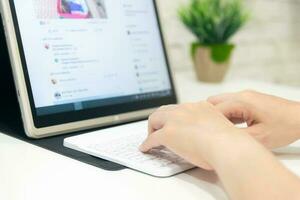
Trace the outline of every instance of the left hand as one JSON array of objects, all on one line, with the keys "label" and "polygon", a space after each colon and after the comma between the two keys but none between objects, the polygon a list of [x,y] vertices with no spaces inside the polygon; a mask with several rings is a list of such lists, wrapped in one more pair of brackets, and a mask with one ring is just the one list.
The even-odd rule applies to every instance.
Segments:
[{"label": "left hand", "polygon": [[300,139],[300,103],[273,96],[253,91],[241,91],[243,92],[232,93],[228,93],[215,96],[209,98],[208,101],[217,107],[228,119],[234,123],[238,123],[247,122],[248,127],[243,130],[252,136],[266,147],[270,149],[286,146]]}]

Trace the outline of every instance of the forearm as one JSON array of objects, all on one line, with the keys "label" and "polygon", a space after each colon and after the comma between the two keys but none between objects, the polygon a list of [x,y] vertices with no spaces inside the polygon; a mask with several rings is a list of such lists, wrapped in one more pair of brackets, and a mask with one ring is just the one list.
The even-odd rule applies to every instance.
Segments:
[{"label": "forearm", "polygon": [[290,172],[268,151],[249,136],[245,134],[238,134],[232,136],[228,142],[222,141],[217,148],[213,156],[212,164],[232,200],[254,200],[265,200],[286,199],[293,200],[300,199],[300,182],[297,177]]},{"label": "forearm", "polygon": [[292,108],[289,112],[291,117],[289,118],[288,119],[289,125],[291,128],[291,130],[286,130],[289,131],[292,135],[291,141],[296,141],[300,139],[300,102],[294,102]]}]

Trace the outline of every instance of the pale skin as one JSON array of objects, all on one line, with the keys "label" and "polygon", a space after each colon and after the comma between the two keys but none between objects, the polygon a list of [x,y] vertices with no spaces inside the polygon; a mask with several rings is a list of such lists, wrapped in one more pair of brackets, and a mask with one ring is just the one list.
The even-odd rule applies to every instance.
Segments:
[{"label": "pale skin", "polygon": [[[267,95],[252,91],[243,91],[243,92],[223,94],[218,96],[210,97],[207,101],[178,105],[163,106],[149,117],[149,135],[145,142],[141,145],[140,150],[146,153],[153,148],[164,146],[184,158],[188,161],[206,170],[214,170],[217,174],[222,182],[229,196],[233,200],[279,200],[286,199],[293,200],[300,199],[300,179],[284,167],[273,155],[268,149],[285,146],[299,139],[300,139],[300,103],[287,100],[273,96]],[[233,124],[244,122],[248,123],[248,128],[242,129],[236,128]]]}]

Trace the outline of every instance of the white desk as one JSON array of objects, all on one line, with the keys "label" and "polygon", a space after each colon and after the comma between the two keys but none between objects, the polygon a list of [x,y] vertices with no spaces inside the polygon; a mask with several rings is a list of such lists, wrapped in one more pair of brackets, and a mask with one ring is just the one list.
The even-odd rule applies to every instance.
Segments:
[{"label": "white desk", "polygon": [[[68,158],[31,145],[4,135],[0,133],[0,200],[23,200],[86,199],[90,200],[95,199],[102,199],[117,200],[121,199],[130,200],[145,200],[164,199],[181,200],[185,199],[192,200],[216,200],[214,199],[223,200],[227,198],[217,178],[214,174],[198,169],[174,177],[162,179],[156,178],[133,171],[127,169],[122,171],[114,172],[105,171],[97,168]],[[200,99],[204,99],[211,95],[226,91],[234,91],[244,89],[251,88],[283,96],[291,99],[300,100],[300,93],[297,88],[285,87],[262,83],[248,81],[227,83],[220,85],[201,84],[196,82],[192,72],[186,72],[176,75],[177,87],[181,101],[196,101]],[[291,153],[278,156],[281,161],[290,169],[300,176],[300,143],[284,151]]]}]

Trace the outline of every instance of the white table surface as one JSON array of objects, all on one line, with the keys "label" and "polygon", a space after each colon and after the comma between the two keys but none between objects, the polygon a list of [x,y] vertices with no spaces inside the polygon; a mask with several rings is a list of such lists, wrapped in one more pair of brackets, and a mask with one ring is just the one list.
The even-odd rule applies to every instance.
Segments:
[{"label": "white table surface", "polygon": [[[211,172],[206,172],[200,169],[196,169],[170,178],[156,178],[127,169],[122,171],[112,172],[106,171],[54,153],[4,135],[0,133],[0,200],[22,200],[87,199],[104,199],[115,200],[119,199],[134,200],[145,200],[164,199],[181,200],[185,199],[190,200],[216,200],[214,199],[223,200],[227,198],[216,175]],[[176,74],[176,83],[181,101],[197,101],[201,99],[205,99],[211,95],[227,91],[236,91],[251,88],[292,99],[296,100],[300,100],[300,93],[298,88],[288,87],[259,82],[249,81],[238,81],[228,82],[221,85],[205,84],[197,82],[192,72],[185,72]],[[296,174],[300,175],[300,142],[282,150],[282,153],[278,157],[286,166]]]}]

